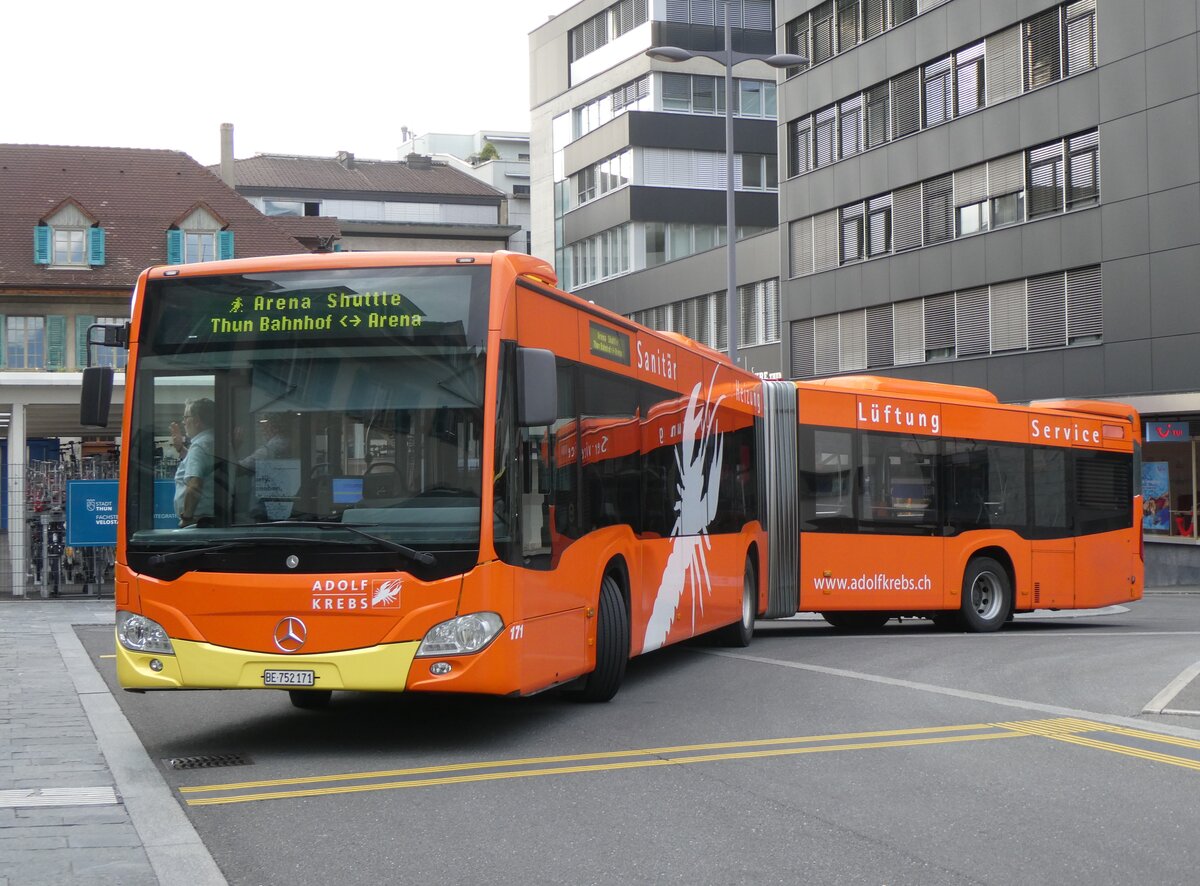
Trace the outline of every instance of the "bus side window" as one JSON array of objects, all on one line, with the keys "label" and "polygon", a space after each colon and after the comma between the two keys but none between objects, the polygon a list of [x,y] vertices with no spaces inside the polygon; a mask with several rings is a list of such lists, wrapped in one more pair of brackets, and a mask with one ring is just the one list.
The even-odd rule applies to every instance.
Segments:
[{"label": "bus side window", "polygon": [[843,532],[854,531],[852,451],[852,435],[850,431],[816,429],[808,433],[802,430],[800,436],[800,449],[801,517],[804,528],[819,531]]}]

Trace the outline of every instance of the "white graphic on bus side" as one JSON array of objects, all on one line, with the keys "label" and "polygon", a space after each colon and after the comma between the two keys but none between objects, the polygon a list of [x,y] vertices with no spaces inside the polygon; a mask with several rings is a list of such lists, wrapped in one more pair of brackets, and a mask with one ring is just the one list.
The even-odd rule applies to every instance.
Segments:
[{"label": "white graphic on bus side", "polygon": [[[702,407],[699,403],[701,384],[697,383],[692,390],[684,417],[682,438],[675,453],[679,476],[678,497],[675,506],[677,517],[670,534],[674,540],[647,625],[642,652],[648,652],[663,646],[681,607],[685,591],[690,591],[693,634],[697,608],[703,613],[703,592],[711,595],[712,585],[705,552],[712,547],[706,531],[715,515],[720,490],[723,438],[717,435],[717,409],[724,395]],[[708,388],[710,398],[716,378],[715,372]]]}]

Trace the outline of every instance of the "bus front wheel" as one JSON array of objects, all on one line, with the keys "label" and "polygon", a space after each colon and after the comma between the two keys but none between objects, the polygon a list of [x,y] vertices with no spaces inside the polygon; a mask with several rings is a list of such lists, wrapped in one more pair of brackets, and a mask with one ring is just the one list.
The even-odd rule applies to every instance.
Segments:
[{"label": "bus front wheel", "polygon": [[591,702],[607,702],[615,696],[621,684],[629,656],[630,642],[630,628],[624,598],[616,579],[607,574],[602,581],[597,610],[596,666],[592,673],[587,676],[582,687],[582,699]]},{"label": "bus front wheel", "polygon": [[1012,586],[1007,572],[999,562],[989,557],[978,557],[971,560],[964,575],[960,608],[960,618],[963,628],[971,632],[992,632],[1000,629],[1008,618],[1013,606]]}]

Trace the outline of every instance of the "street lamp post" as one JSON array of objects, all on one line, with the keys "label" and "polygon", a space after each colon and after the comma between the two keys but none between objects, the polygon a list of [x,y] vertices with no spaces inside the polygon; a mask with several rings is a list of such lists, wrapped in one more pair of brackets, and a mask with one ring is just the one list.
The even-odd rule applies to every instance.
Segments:
[{"label": "street lamp post", "polygon": [[781,54],[769,55],[734,51],[732,47],[730,17],[731,0],[725,0],[724,47],[723,51],[689,50],[673,46],[651,47],[645,54],[656,60],[676,63],[699,57],[715,60],[724,65],[725,99],[726,220],[727,294],[726,310],[728,351],[731,362],[738,363],[738,341],[736,263],[736,220],[734,176],[733,81],[733,67],[745,61],[758,60],[776,68],[782,68],[807,64],[807,58],[794,54]]}]

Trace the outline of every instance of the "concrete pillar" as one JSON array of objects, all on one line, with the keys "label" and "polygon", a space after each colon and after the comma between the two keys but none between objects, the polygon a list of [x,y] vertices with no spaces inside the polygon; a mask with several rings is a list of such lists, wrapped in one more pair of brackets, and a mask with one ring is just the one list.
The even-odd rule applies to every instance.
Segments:
[{"label": "concrete pillar", "polygon": [[11,590],[14,597],[24,597],[28,559],[28,537],[26,523],[26,481],[27,459],[26,404],[15,401],[12,405],[8,437],[8,527],[9,561],[11,573]]}]

